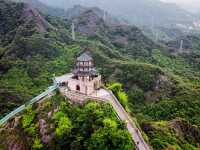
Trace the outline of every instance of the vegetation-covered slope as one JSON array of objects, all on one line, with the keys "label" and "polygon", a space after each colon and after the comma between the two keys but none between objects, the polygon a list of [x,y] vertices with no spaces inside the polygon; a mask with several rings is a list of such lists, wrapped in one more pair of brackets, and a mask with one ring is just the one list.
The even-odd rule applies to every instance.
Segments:
[{"label": "vegetation-covered slope", "polygon": [[[5,1],[1,1],[0,14],[0,23],[0,49],[1,53],[0,60],[0,95],[1,115],[11,109],[17,105],[22,104],[22,102],[30,98],[45,88],[50,83],[50,79],[56,71],[49,67],[50,66],[57,67],[55,58],[62,57],[67,57],[67,54],[61,56],[61,53],[64,53],[64,47],[59,43],[57,43],[56,34],[60,34],[60,32],[56,32],[51,28],[49,28],[50,24],[35,9],[33,9],[28,5],[20,3],[13,3]],[[62,40],[68,39],[66,32],[63,36]],[[54,32],[54,35],[49,32]],[[67,60],[70,62],[70,59]],[[67,70],[67,66],[65,69]],[[58,59],[61,60],[62,58]]]},{"label": "vegetation-covered slope", "polygon": [[[76,22],[76,41],[72,41],[70,37],[70,31],[71,21],[49,16],[40,16],[52,26],[43,32],[37,28],[38,18],[28,22],[23,16],[25,4],[18,4],[2,1],[0,11],[4,19],[1,20],[0,25],[14,21],[16,23],[7,28],[5,25],[0,28],[1,33],[0,54],[0,114],[2,116],[11,110],[39,93],[52,83],[51,79],[54,74],[59,75],[69,72],[73,68],[74,58],[80,52],[82,47],[89,47],[95,60],[98,70],[103,75],[104,83],[117,82],[121,82],[128,94],[129,98],[128,104],[130,112],[137,118],[140,125],[149,138],[149,140],[155,150],[160,149],[173,148],[177,147],[182,149],[197,148],[199,144],[198,138],[199,134],[199,112],[200,96],[199,92],[200,82],[200,71],[197,63],[193,63],[192,59],[189,59],[183,55],[173,55],[157,44],[145,37],[139,29],[135,27],[119,26],[110,26],[100,18],[91,10],[85,12],[79,16],[74,18]],[[173,124],[177,117],[181,118],[178,124],[181,128],[181,130]],[[42,115],[43,110],[40,110],[37,115]],[[194,129],[196,134],[190,134]],[[178,139],[176,133],[181,133]],[[7,9],[11,11],[6,12]],[[188,134],[181,134],[186,132]]]},{"label": "vegetation-covered slope", "polygon": [[4,129],[0,131],[0,149],[14,149],[16,148],[21,150],[30,149],[74,149],[78,150],[91,149],[95,149],[99,150],[106,149],[114,150],[119,149],[134,149],[134,147],[131,136],[125,128],[125,125],[118,120],[117,117],[112,108],[109,104],[102,104],[94,102],[89,102],[83,106],[75,105],[69,105],[68,101],[58,96],[54,96],[53,98],[45,100],[45,102],[41,103],[40,106],[34,106],[34,108],[28,108],[24,114],[20,117],[19,117],[9,124]]}]

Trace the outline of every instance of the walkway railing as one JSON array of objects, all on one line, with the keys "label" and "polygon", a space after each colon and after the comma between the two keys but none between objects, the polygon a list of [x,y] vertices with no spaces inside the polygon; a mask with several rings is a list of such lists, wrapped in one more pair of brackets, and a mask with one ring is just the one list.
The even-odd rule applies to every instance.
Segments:
[{"label": "walkway railing", "polygon": [[[139,136],[140,141],[142,141],[142,145],[144,146],[145,150],[150,150],[151,148],[150,147],[146,142],[143,137],[141,133],[132,119],[129,115],[125,110],[124,108],[115,96],[112,91],[108,90],[107,90],[113,98],[113,99],[118,106],[119,108],[120,106],[120,110],[121,109],[128,120],[126,121],[129,121],[131,125],[137,132],[138,138]],[[135,143],[137,144],[137,140]],[[137,148],[137,145],[136,146]],[[139,147],[138,148],[139,150]]]},{"label": "walkway railing", "polygon": [[34,98],[27,102],[23,105],[19,107],[13,111],[11,112],[0,120],[0,125],[1,125],[5,124],[8,120],[12,118],[17,114],[21,112],[27,108],[27,106],[31,105],[39,101],[49,95],[59,87],[55,84],[52,86],[48,87],[48,89],[44,92]]}]

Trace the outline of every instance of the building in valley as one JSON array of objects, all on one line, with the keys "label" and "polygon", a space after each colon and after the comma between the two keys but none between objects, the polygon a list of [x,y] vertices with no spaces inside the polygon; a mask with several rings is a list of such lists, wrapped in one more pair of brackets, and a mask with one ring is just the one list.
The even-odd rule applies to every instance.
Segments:
[{"label": "building in valley", "polygon": [[55,82],[60,85],[59,86],[63,87],[67,87],[69,91],[77,92],[86,95],[90,95],[96,92],[101,86],[101,75],[97,72],[95,67],[94,65],[94,61],[90,53],[90,52],[87,51],[83,53],[76,59],[76,65],[72,73],[67,74],[60,77],[55,77]]}]

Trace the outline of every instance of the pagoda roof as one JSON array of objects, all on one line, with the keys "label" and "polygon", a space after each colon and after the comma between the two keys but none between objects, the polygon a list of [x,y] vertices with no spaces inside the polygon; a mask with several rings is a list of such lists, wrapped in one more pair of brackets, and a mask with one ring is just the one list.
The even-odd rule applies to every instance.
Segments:
[{"label": "pagoda roof", "polygon": [[98,74],[95,68],[89,71],[79,71],[78,69],[74,69],[73,72],[74,75],[97,75]]},{"label": "pagoda roof", "polygon": [[77,59],[77,61],[93,61],[93,58],[86,52],[82,53]]}]

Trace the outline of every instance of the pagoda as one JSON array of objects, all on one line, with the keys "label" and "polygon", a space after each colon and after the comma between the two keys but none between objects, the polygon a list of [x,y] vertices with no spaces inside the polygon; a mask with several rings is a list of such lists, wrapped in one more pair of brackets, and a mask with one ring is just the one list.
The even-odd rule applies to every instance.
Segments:
[{"label": "pagoda", "polygon": [[67,88],[71,91],[77,92],[85,95],[89,95],[93,94],[96,90],[100,89],[101,85],[101,76],[96,70],[94,63],[94,61],[89,51],[84,51],[80,56],[76,58],[76,61],[74,69],[72,72],[72,73],[59,77],[56,78],[56,82],[61,86],[67,86]]}]

